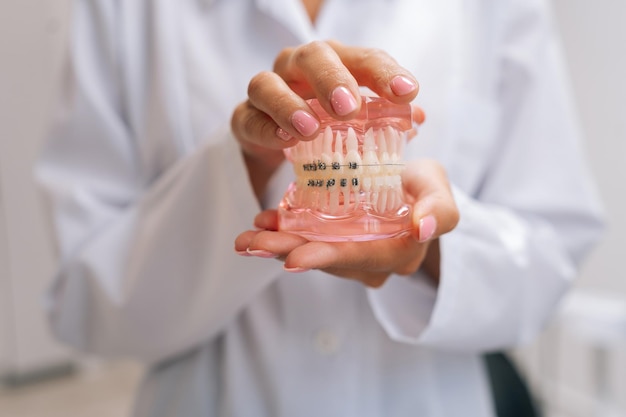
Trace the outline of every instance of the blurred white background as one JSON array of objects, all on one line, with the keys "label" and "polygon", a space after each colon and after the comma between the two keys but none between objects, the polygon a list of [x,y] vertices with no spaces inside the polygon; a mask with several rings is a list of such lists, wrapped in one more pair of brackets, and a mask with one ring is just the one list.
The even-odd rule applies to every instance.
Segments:
[{"label": "blurred white background", "polygon": [[[0,4],[0,379],[6,383],[0,390],[0,416],[125,416],[138,375],[138,367],[128,364],[100,364],[89,358],[80,357],[56,344],[48,333],[41,308],[43,290],[53,272],[52,249],[45,243],[46,228],[31,177],[31,166],[52,112],[62,54],[67,34],[68,0],[2,0]],[[607,209],[609,227],[604,241],[589,259],[571,297],[566,300],[555,320],[535,344],[518,349],[516,357],[550,417],[626,416],[626,342],[626,281],[621,261],[626,257],[626,79],[626,0],[552,0],[570,70],[590,162]],[[74,376],[35,383],[27,382],[67,371],[69,364],[76,364],[79,371]]]}]

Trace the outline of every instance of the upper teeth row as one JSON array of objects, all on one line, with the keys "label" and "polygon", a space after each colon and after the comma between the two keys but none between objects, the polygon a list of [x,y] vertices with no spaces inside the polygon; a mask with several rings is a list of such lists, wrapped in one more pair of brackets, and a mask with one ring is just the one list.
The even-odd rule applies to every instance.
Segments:
[{"label": "upper teeth row", "polygon": [[359,175],[390,175],[399,174],[402,168],[401,156],[403,151],[404,141],[401,135],[392,127],[375,130],[371,128],[364,133],[362,146],[359,143],[355,131],[350,127],[345,134],[337,130],[333,139],[333,130],[328,126],[314,141],[300,142],[291,149],[291,156],[297,177],[304,175],[308,177],[314,172],[321,178],[328,175],[342,174],[346,171]]}]

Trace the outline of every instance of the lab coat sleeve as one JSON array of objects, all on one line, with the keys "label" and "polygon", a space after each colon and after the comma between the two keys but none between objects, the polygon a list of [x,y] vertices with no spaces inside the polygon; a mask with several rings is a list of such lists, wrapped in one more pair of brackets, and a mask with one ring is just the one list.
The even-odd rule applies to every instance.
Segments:
[{"label": "lab coat sleeve", "polygon": [[215,132],[216,137],[167,166],[160,175],[147,180],[145,162],[138,141],[123,116],[119,79],[120,67],[117,54],[115,2],[79,1],[74,11],[74,35],[62,93],[59,115],[35,170],[46,201],[58,248],[60,269],[47,298],[49,314],[54,332],[63,341],[82,351],[109,357],[130,357],[148,361],[157,361],[188,350],[213,337],[254,297],[279,275],[280,265],[236,255],[232,246],[236,235],[250,226],[260,207],[252,192],[238,146],[227,128]]},{"label": "lab coat sleeve", "polygon": [[453,191],[460,213],[460,222],[455,230],[439,239],[441,251],[441,278],[438,288],[434,288],[422,274],[410,278],[394,276],[379,290],[369,290],[368,296],[375,315],[390,337],[397,341],[459,351],[477,352],[505,348],[530,341],[541,330],[576,275],[581,261],[599,237],[602,229],[602,210],[586,167],[566,81],[562,59],[543,4],[534,0],[523,5],[513,1],[500,52],[501,81],[498,88],[499,115],[496,147],[480,186],[474,195],[455,186]]}]

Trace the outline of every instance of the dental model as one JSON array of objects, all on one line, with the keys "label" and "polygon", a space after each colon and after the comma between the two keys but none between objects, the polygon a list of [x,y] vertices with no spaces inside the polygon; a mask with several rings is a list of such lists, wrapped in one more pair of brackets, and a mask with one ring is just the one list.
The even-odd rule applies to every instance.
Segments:
[{"label": "dental model", "polygon": [[411,227],[411,207],[404,202],[401,174],[404,167],[402,157],[407,134],[412,128],[411,106],[395,104],[379,97],[363,97],[360,115],[350,121],[339,121],[329,116],[315,98],[307,102],[321,120],[321,132],[315,140],[301,142],[285,151],[287,157],[293,165],[296,179],[289,187],[278,208],[280,230],[296,233],[311,240],[330,241],[358,241],[379,239],[407,235]]}]

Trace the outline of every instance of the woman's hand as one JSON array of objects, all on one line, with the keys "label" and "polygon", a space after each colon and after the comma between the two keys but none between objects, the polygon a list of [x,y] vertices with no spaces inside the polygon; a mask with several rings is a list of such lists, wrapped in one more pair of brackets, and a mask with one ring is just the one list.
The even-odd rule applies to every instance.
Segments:
[{"label": "woman's hand", "polygon": [[409,164],[403,174],[403,182],[408,200],[413,206],[413,228],[411,236],[363,242],[314,242],[297,235],[277,230],[277,211],[267,210],[259,214],[255,220],[255,227],[262,230],[247,231],[239,235],[235,242],[235,250],[241,254],[283,260],[285,270],[295,272],[318,269],[339,277],[357,280],[370,287],[380,287],[392,273],[404,275],[412,274],[422,267],[437,284],[439,276],[439,256],[438,237],[452,230],[458,222],[459,214],[450,189],[446,173],[439,163],[431,160],[420,160]]},{"label": "woman's hand", "polygon": [[[340,120],[348,120],[357,114],[361,104],[359,86],[366,86],[380,96],[397,103],[409,103],[417,96],[418,84],[414,77],[386,53],[381,50],[346,46],[334,41],[323,42],[316,41],[301,46],[282,50],[276,59],[272,72],[263,72],[253,77],[248,86],[248,99],[237,106],[232,116],[231,123],[232,132],[240,143],[257,198],[262,196],[269,179],[284,159],[282,149],[295,145],[297,141],[314,139],[319,129],[319,121],[304,100],[316,97],[327,112]],[[420,122],[424,115],[417,110],[416,121]]]}]

